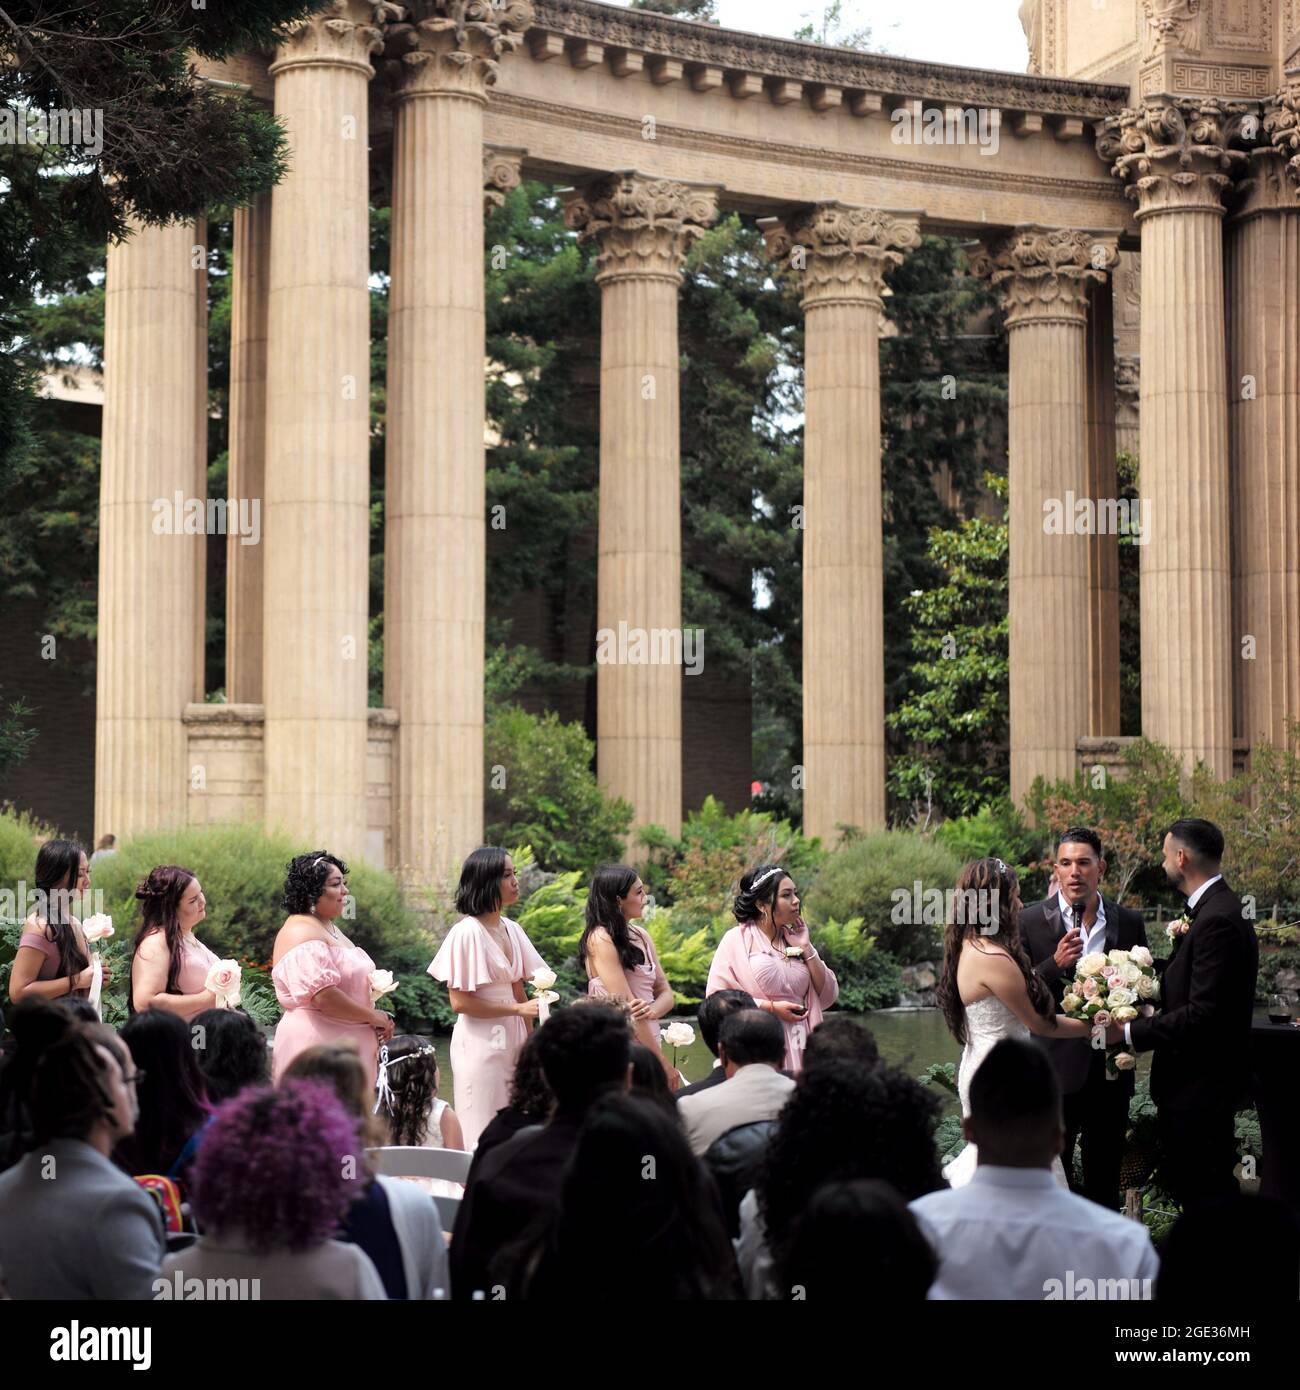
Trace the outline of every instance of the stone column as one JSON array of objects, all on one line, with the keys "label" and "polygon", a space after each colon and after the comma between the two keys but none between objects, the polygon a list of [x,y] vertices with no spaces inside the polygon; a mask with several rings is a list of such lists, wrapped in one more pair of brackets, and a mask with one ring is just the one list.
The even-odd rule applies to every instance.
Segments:
[{"label": "stone column", "polygon": [[289,130],[290,170],[273,191],[268,329],[264,589],[265,814],[268,824],[282,826],[307,848],[325,846],[347,857],[361,854],[365,846],[368,614],[369,451],[369,346],[367,118],[370,54],[380,46],[381,32],[370,20],[386,8],[354,0],[336,0],[328,11],[290,25],[269,69],[275,81],[275,111]]},{"label": "stone column", "polygon": [[203,626],[202,565],[205,535],[185,530],[186,502],[205,496],[198,432],[201,356],[198,330],[206,315],[206,270],[199,227],[190,221],[160,228],[133,223],[132,235],[108,249],[105,306],[105,382],[100,497],[94,833],[125,835],[148,829],[185,825],[189,774],[183,712],[200,687],[201,669],[195,670]]},{"label": "stone column", "polygon": [[[1230,363],[1229,418],[1238,533],[1239,621],[1234,633],[1233,661],[1241,673],[1242,733],[1252,746],[1262,741],[1284,744],[1287,719],[1300,719],[1300,197],[1284,166],[1285,144],[1279,139],[1279,148],[1252,151],[1249,176],[1243,181],[1228,240]],[[1286,131],[1284,106],[1269,123],[1279,135]]]},{"label": "stone column", "polygon": [[436,5],[437,15],[393,30],[395,108],[386,437],[384,699],[398,714],[394,860],[408,885],[433,885],[480,843],[483,831],[483,688],[485,647],[484,352],[483,220],[484,208],[483,110],[499,56],[517,46],[532,16],[529,5],[479,6],[480,18],[457,31],[442,14],[455,6]]},{"label": "stone column", "polygon": [[684,643],[682,634],[678,302],[681,270],[688,248],[717,214],[717,190],[627,172],[611,174],[565,195],[567,224],[598,245],[597,282],[602,287],[600,473],[597,618],[597,772],[603,790],[632,803],[635,827],[656,823],[676,835],[682,818],[681,715]]},{"label": "stone column", "polygon": [[[974,260],[974,269],[1002,287],[1009,335],[1009,586],[1010,772],[1012,799],[1020,803],[1039,775],[1051,781],[1076,775],[1078,739],[1089,731],[1094,687],[1091,569],[1097,510],[1092,491],[1092,454],[1088,430],[1086,329],[1088,284],[1100,280],[1116,260],[1115,241],[1081,231],[1032,228],[1016,229]],[[1092,501],[1092,519],[1077,503]]]},{"label": "stone column", "polygon": [[1140,487],[1146,526],[1141,554],[1142,733],[1174,749],[1188,769],[1203,760],[1215,775],[1226,778],[1232,771],[1232,673],[1231,568],[1221,196],[1231,168],[1245,157],[1226,148],[1234,110],[1214,101],[1157,97],[1107,120],[1097,150],[1130,186],[1142,232]]},{"label": "stone column", "polygon": [[[1114,528],[1098,528],[1090,538],[1088,567],[1089,581],[1089,655],[1090,689],[1088,731],[1091,736],[1120,735],[1119,538]],[[1088,298],[1087,351],[1087,380],[1088,496],[1099,505],[1118,499],[1114,321],[1113,314],[1113,277],[1094,282]]]},{"label": "stone column", "polygon": [[[227,494],[234,511],[242,501],[255,505],[260,518],[265,490],[266,432],[267,312],[270,277],[271,194],[261,194],[247,207],[237,209],[234,213],[231,332],[229,460]],[[263,589],[265,547],[260,536],[257,544],[245,544],[233,525],[227,540],[226,620],[226,698],[229,703],[262,703]]]},{"label": "stone column", "polygon": [[805,322],[805,394],[803,586],[803,703],[804,827],[807,834],[835,840],[842,825],[872,830],[885,825],[884,637],[880,393],[878,345],[885,273],[920,243],[919,218],[828,203],[763,226],[770,252],[801,276]]}]

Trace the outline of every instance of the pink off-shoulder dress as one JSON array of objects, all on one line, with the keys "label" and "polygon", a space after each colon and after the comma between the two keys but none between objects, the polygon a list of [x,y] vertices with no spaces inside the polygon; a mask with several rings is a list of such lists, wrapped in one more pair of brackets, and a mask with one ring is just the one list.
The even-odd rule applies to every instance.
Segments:
[{"label": "pink off-shoulder dress", "polygon": [[[634,945],[640,949],[644,957],[642,964],[631,968],[624,968],[628,991],[635,999],[652,1004],[656,996],[655,981],[660,970],[652,940],[647,931],[636,923],[629,923],[629,934]],[[589,980],[587,993],[594,997],[608,997],[608,992],[594,969],[589,952],[585,964]],[[658,1020],[644,1020],[658,1046],[661,1028]]]},{"label": "pink off-shoulder dress", "polygon": [[[509,1090],[518,1054],[528,1036],[529,1024],[516,1014],[481,1018],[458,1014],[449,1050],[453,1074],[454,1108],[462,1126],[466,1150],[473,1150],[486,1126],[509,1101]],[[513,982],[528,978],[545,964],[521,927],[503,915],[502,919],[512,949],[508,960],[476,917],[464,917],[450,929],[427,972],[451,989],[475,993],[482,999],[505,1004],[514,1001]]]},{"label": "pink off-shoulder dress", "polygon": [[284,1071],[297,1055],[315,1045],[349,1039],[355,1041],[373,1087],[377,1073],[378,1041],[374,1026],[328,1017],[312,1004],[320,990],[333,986],[361,1005],[371,1008],[370,977],[376,966],[364,949],[312,939],[300,943],[287,952],[271,972],[277,998],[285,1012],[277,1026],[273,1043],[273,1080],[278,1083]]}]

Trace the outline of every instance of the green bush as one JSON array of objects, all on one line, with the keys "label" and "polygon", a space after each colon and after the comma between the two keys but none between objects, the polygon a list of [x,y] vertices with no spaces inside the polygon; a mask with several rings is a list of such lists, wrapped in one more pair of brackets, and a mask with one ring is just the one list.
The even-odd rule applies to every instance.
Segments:
[{"label": "green bush", "polygon": [[[592,770],[594,746],[579,723],[563,723],[553,710],[536,716],[513,704],[492,709],[485,727],[487,777],[485,842],[495,844],[531,844],[541,867],[548,869],[576,869],[580,874],[623,856],[623,839],[631,823],[632,809],[624,800],[605,797]],[[505,786],[496,785],[502,780],[493,770],[501,768]]]},{"label": "green bush", "polygon": [[935,838],[950,850],[960,865],[982,858],[999,857],[1015,868],[1022,882],[1022,897],[1027,903],[1034,870],[1030,869],[1041,853],[1040,836],[1030,829],[1008,798],[979,808],[976,813],[942,822],[935,830]]},{"label": "green bush", "polygon": [[[928,893],[935,888],[945,893],[954,888],[961,865],[950,850],[936,840],[905,831],[880,831],[847,840],[829,854],[807,895],[807,915],[811,921],[862,919],[864,932],[878,940],[882,948],[902,964],[933,959],[942,950],[942,915],[926,909]],[[914,884],[921,884],[922,914],[913,911]],[[916,916],[941,918],[937,922],[909,920]]]},{"label": "green bush", "polygon": [[8,803],[0,808],[0,890],[4,890],[15,897],[11,914],[21,920],[26,914],[25,906],[16,902],[19,882],[25,884],[28,891],[34,887],[34,871],[39,841],[55,837],[58,833],[53,827],[43,824],[26,812],[17,811]]}]

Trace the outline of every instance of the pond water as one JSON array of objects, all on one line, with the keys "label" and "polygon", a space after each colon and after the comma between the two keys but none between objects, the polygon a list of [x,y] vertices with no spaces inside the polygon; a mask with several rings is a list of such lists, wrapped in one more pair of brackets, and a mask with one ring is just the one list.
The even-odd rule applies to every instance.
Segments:
[{"label": "pond water", "polygon": [[[936,1009],[888,1010],[852,1015],[872,1030],[883,1059],[916,1077],[933,1063],[950,1061],[956,1064],[961,1051],[948,1032],[941,1013]],[[696,1040],[692,1047],[679,1051],[678,1064],[688,1081],[698,1081],[708,1074],[713,1061],[696,1028]],[[454,1096],[450,1060],[450,1037],[444,1035],[434,1039],[440,1068],[440,1095],[449,1101]],[[956,1107],[956,1102],[943,1088],[931,1088],[944,1104],[945,1112]],[[694,1019],[689,1016],[684,1020],[694,1026]]]}]

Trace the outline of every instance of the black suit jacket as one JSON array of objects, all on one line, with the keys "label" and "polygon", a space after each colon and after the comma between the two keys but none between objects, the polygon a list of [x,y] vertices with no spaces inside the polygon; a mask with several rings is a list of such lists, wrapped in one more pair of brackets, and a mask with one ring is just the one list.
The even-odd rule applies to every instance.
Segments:
[{"label": "black suit jacket", "polygon": [[1135,1049],[1152,1050],[1151,1095],[1158,1105],[1174,1110],[1236,1106],[1248,1097],[1250,1086],[1250,1037],[1259,954],[1256,932],[1243,913],[1240,898],[1220,878],[1188,913],[1193,925],[1177,943],[1161,977],[1160,1010],[1154,1018],[1134,1020],[1129,1030]]},{"label": "black suit jacket", "polygon": [[[1019,918],[1019,930],[1026,952],[1035,971],[1048,986],[1059,1011],[1066,986],[1074,976],[1074,967],[1064,973],[1053,958],[1056,946],[1072,924],[1062,916],[1057,895],[1024,907]],[[1047,1052],[1056,1070],[1063,1094],[1073,1094],[1087,1083],[1096,1056],[1103,1055],[1086,1039],[1054,1039],[1035,1036],[1035,1042]],[[1141,912],[1123,906],[1102,895],[1105,923],[1104,950],[1128,949],[1149,944]],[[1106,1084],[1121,1086],[1131,1095],[1136,1084],[1132,1071]]]}]

